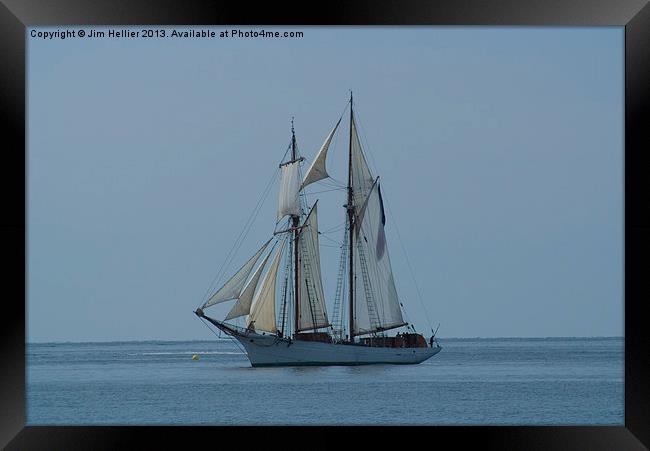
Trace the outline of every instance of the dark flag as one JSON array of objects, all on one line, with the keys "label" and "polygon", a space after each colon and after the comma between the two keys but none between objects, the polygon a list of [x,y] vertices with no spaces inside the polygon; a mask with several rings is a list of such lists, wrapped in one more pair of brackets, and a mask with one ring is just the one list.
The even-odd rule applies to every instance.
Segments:
[{"label": "dark flag", "polygon": [[385,215],[382,196],[381,195],[381,191],[379,183],[377,187],[378,190],[380,206],[381,219],[378,230],[378,235],[377,239],[376,250],[377,260],[381,260],[384,254],[386,245],[385,235],[384,231],[385,219]]}]

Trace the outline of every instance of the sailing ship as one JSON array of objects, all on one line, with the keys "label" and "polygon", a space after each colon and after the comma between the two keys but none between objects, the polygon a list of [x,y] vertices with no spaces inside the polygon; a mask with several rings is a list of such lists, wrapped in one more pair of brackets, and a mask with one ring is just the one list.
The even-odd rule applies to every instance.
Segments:
[{"label": "sailing ship", "polygon": [[[244,349],[253,367],[276,366],[392,364],[417,364],[429,359],[441,350],[434,333],[429,341],[404,319],[393,276],[384,229],[386,221],[379,177],[372,176],[358,135],[351,92],[349,103],[349,132],[347,194],[344,231],[332,320],[327,311],[321,274],[318,216],[318,200],[308,206],[303,190],[306,186],[330,178],[326,166],[328,151],[341,122],[343,114],[332,129],[303,177],[301,167],[305,159],[298,154],[293,119],[291,142],[285,155],[289,159],[280,163],[280,185],[276,229],[271,237],[217,290],[193,313],[238,341]],[[229,301],[236,301],[222,321],[204,314],[208,307]],[[276,286],[282,264],[285,270],[282,287]],[[386,332],[406,328],[395,336],[388,336]],[[279,303],[279,316],[275,313]],[[270,267],[263,273],[270,260]]]}]

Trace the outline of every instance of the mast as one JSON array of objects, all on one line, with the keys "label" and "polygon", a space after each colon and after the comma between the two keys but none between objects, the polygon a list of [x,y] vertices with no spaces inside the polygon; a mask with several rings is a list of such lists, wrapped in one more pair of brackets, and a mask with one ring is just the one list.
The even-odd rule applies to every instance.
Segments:
[{"label": "mast", "polygon": [[[294,230],[293,248],[294,252],[294,301],[295,305],[294,312],[294,333],[297,335],[299,327],[299,261],[298,257],[299,255],[298,251],[299,223],[299,216],[292,215],[292,226]],[[296,141],[293,121],[293,117],[291,123],[292,139],[291,143],[292,151],[292,159],[294,162],[297,158]]]},{"label": "mast", "polygon": [[353,115],[353,103],[352,90],[350,93],[350,118],[349,163],[348,168],[349,172],[348,181],[348,196],[347,209],[349,229],[349,314],[349,331],[350,341],[353,342],[354,332],[354,276],[353,272],[354,262],[353,255],[354,229],[353,225],[354,213],[352,179],[352,137]]}]

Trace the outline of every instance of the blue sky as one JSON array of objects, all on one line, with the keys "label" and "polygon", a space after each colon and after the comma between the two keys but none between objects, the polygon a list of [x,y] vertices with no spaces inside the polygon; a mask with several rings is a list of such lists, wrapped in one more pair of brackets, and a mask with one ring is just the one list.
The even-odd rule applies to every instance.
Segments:
[{"label": "blue sky", "polygon": [[[363,141],[374,173],[380,175],[388,214],[386,231],[397,287],[408,317],[420,329],[428,330],[427,315],[442,337],[555,336],[623,336],[623,28],[401,27],[259,27],[264,29],[304,31],[302,39],[28,39],[28,153],[27,157],[28,257],[27,305],[29,341],[67,341],[149,339],[211,339],[211,335],[193,314],[288,146],[293,115],[301,154],[310,160],[341,113],[352,88]],[[278,196],[274,185],[233,265],[234,270],[272,233]],[[343,192],[318,193],[320,230],[332,229],[343,221]],[[323,247],[323,277],[330,310],[336,282],[337,248]],[[346,133],[338,135],[330,152],[332,176],[345,181]],[[424,301],[419,301],[400,242],[401,237]],[[340,242],[341,232],[326,236]]]}]

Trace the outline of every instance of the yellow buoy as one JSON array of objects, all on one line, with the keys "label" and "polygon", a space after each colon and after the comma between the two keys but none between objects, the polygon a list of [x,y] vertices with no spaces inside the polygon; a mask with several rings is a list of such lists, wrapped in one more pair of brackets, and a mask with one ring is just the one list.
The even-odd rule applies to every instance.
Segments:
[{"label": "yellow buoy", "polygon": [[192,360],[199,360],[199,355],[195,354],[193,355],[192,356]]}]

